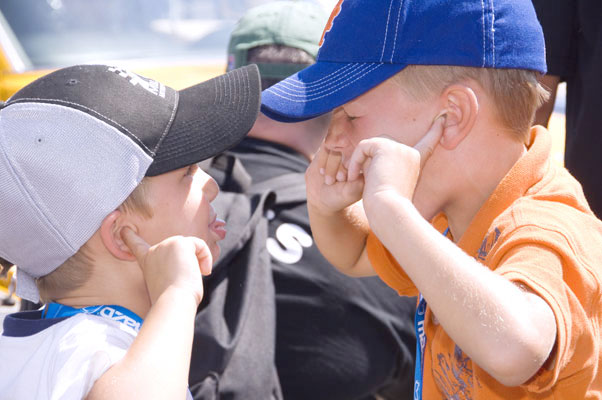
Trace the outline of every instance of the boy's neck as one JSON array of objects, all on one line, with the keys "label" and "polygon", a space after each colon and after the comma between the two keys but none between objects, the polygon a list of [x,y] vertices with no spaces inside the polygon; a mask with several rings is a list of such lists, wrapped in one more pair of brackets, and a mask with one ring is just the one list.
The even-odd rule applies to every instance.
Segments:
[{"label": "boy's neck", "polygon": [[137,263],[118,260],[106,253],[96,251],[94,255],[94,263],[91,277],[80,287],[56,299],[55,302],[77,308],[99,305],[117,305],[126,308],[144,319],[151,306],[145,282],[140,268]]},{"label": "boy's neck", "polygon": [[450,230],[457,243],[467,230],[476,215],[514,165],[526,154],[527,150],[524,144],[504,136],[506,133],[497,136],[494,132],[492,137],[487,140],[488,144],[478,146],[472,154],[472,159],[464,161],[463,165],[468,167],[463,169],[463,176],[450,197],[443,210],[448,220]]}]

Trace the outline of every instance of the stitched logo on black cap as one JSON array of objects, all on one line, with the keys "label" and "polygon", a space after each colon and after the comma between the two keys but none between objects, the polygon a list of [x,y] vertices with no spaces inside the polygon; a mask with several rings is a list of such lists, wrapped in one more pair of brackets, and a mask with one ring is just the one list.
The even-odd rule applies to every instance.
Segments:
[{"label": "stitched logo on black cap", "polygon": [[134,73],[119,67],[109,67],[107,71],[113,72],[126,79],[134,86],[138,85],[149,92],[160,97],[165,98],[165,86],[159,82],[150,79],[144,78]]}]

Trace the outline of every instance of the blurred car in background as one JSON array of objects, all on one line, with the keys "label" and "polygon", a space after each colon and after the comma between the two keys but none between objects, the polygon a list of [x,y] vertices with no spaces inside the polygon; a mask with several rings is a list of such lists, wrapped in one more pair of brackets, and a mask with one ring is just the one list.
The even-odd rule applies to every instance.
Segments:
[{"label": "blurred car in background", "polygon": [[180,89],[223,73],[225,66],[227,41],[231,30],[238,18],[249,8],[264,3],[269,0],[1,0],[0,8],[0,99],[5,100],[20,88],[40,76],[54,69],[70,65],[99,63],[117,65],[162,82],[176,89]]},{"label": "blurred car in background", "polygon": [[[76,64],[106,64],[120,66],[144,76],[161,82],[175,89],[181,89],[221,74],[225,71],[227,45],[230,33],[236,22],[247,10],[271,0],[0,0],[0,100],[5,100],[21,88],[37,78],[55,69]],[[337,0],[318,0],[327,9],[331,9]],[[0,292],[7,293],[8,279],[0,279]],[[0,263],[10,264],[1,258]]]}]

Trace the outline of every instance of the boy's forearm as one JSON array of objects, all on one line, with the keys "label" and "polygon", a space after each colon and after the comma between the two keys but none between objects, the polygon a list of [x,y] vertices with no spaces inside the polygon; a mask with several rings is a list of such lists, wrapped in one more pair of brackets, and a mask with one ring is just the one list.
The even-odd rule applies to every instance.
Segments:
[{"label": "boy's forearm", "polygon": [[162,293],[150,310],[137,337],[122,360],[113,366],[97,380],[87,398],[88,400],[105,399],[140,398],[149,399],[185,399],[188,388],[188,378],[195,316],[197,305],[196,300],[192,293],[171,288]]},{"label": "boy's forearm", "polygon": [[467,254],[433,228],[427,221],[423,219],[410,201],[401,197],[391,197],[382,202],[370,215],[371,228],[403,267],[405,271],[424,296],[434,314],[452,340],[478,365],[506,385],[518,385],[529,379],[545,362],[555,342],[556,327],[553,313],[547,304],[536,295],[525,292],[511,282],[489,270]]},{"label": "boy's forearm", "polygon": [[363,256],[369,229],[361,203],[360,201],[336,213],[325,214],[308,203],[308,209],[313,238],[320,251],[329,262],[342,272],[354,276],[361,276],[374,275],[374,272],[367,259]]}]

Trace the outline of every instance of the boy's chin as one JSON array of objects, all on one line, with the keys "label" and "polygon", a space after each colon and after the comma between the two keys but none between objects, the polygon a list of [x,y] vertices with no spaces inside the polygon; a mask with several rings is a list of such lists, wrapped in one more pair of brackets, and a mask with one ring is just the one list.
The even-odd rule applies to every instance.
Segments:
[{"label": "boy's chin", "polygon": [[212,242],[214,243],[209,244],[210,251],[212,255],[213,260],[213,264],[215,264],[221,253],[221,250],[219,244],[216,242]]}]

